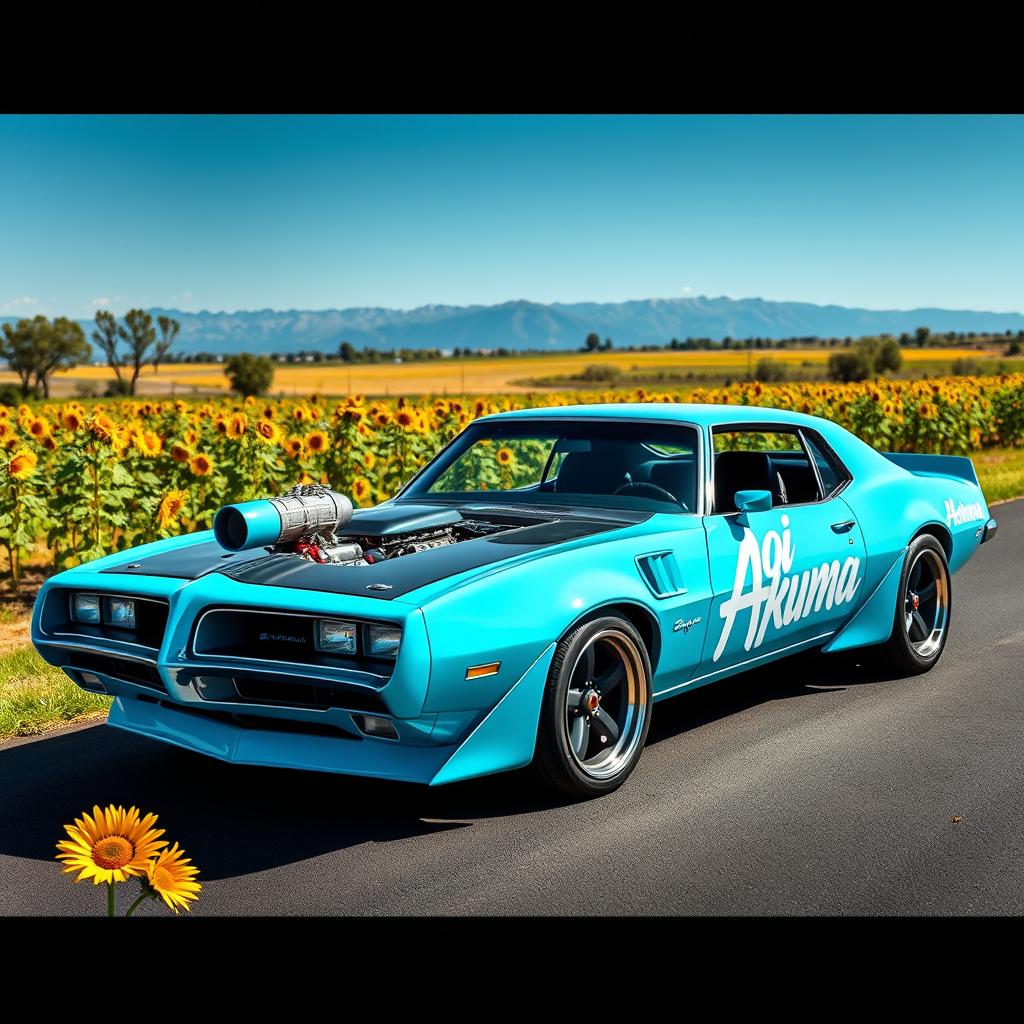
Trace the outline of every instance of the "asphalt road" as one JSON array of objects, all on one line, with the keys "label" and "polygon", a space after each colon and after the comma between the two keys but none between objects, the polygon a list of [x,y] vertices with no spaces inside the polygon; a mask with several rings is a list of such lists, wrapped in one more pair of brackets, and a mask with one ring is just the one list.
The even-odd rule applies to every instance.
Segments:
[{"label": "asphalt road", "polygon": [[995,507],[1000,532],[953,581],[953,626],[943,657],[931,674],[910,679],[843,660],[811,656],[729,680],[657,706],[649,744],[636,772],[617,793],[596,801],[565,805],[537,795],[518,773],[434,790],[295,772],[228,766],[98,725],[0,746],[0,906],[5,914],[98,913],[102,894],[61,874],[52,856],[63,823],[89,805],[111,801],[151,808],[200,865],[205,888],[193,914],[667,914],[1021,914],[1024,902],[1024,501]]}]

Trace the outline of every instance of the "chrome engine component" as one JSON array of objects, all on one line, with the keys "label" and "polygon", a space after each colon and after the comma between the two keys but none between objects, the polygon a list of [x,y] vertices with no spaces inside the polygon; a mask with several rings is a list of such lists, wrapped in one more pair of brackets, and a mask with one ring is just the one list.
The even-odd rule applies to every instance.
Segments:
[{"label": "chrome engine component", "polygon": [[222,507],[215,517],[213,527],[215,538],[228,551],[247,550],[262,546],[275,547],[301,541],[316,534],[331,535],[351,522],[353,507],[350,499],[326,487],[316,484],[296,486],[279,498],[257,500]]}]

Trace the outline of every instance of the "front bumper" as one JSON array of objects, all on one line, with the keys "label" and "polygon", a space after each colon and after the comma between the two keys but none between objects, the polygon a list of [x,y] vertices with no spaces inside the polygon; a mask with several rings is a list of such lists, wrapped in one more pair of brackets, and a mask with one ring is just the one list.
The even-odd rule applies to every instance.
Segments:
[{"label": "front bumper", "polygon": [[[273,608],[283,595],[221,577],[198,579],[187,584],[137,576],[131,591],[169,601],[166,631],[159,650],[45,631],[42,612],[49,590],[64,587],[102,591],[95,574],[79,568],[49,580],[39,595],[31,636],[41,655],[85,689],[113,695],[110,725],[238,764],[296,768],[434,784],[520,767],[532,760],[542,692],[554,645],[550,646],[498,692],[468,708],[428,712],[424,707],[432,658],[420,609],[394,604],[394,615],[402,617],[403,645],[391,677],[372,686],[353,674],[316,665],[288,665],[245,658],[212,658],[190,650],[191,627],[203,609],[215,604]],[[284,688],[332,695],[317,705],[265,701],[235,694],[205,692],[197,679],[246,675],[276,680]],[[298,590],[288,593],[289,611],[358,618],[365,616],[367,599],[328,596]],[[357,724],[362,713],[389,718],[399,739],[365,735]],[[379,618],[380,603],[371,605]]]}]

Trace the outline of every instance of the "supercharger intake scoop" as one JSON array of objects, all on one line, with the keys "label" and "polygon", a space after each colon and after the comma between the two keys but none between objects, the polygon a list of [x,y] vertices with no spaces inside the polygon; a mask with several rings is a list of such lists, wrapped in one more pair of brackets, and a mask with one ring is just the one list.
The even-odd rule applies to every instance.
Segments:
[{"label": "supercharger intake scoop", "polygon": [[350,499],[326,487],[314,484],[297,486],[279,498],[263,499],[223,506],[214,518],[213,531],[217,542],[228,551],[239,551],[285,544],[318,534],[328,535],[350,523],[353,509]]}]

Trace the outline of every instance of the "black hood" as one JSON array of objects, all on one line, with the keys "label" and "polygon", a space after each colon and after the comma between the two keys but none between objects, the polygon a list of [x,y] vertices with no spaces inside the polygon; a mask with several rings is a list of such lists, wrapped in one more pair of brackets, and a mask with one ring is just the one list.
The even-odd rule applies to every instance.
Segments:
[{"label": "black hood", "polygon": [[[433,528],[503,511],[506,523],[514,513],[524,524],[502,532],[392,558],[367,566],[322,565],[288,553],[270,553],[264,548],[228,554],[213,540],[176,551],[169,551],[102,570],[106,573],[194,579],[215,571],[243,583],[372,597],[387,601],[451,576],[544,548],[598,534],[645,520],[651,514],[615,511],[606,516],[591,510],[546,509],[512,505],[464,506],[461,514],[454,506],[410,504],[397,502],[357,512],[344,532],[349,535],[383,536]],[[537,522],[539,516],[559,518]]]}]

